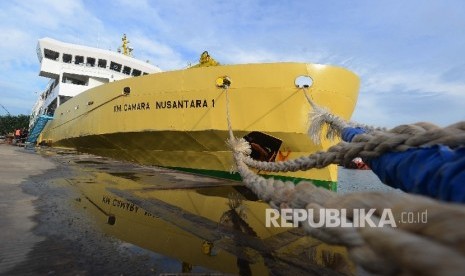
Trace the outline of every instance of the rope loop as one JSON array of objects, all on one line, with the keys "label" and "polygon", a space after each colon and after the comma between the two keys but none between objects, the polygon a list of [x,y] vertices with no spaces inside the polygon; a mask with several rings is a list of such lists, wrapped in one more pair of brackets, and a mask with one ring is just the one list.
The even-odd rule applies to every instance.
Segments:
[{"label": "rope loop", "polygon": [[[424,197],[401,193],[362,192],[342,195],[317,187],[308,181],[302,181],[296,184],[271,178],[266,179],[249,168],[274,172],[285,172],[320,168],[333,164],[343,164],[350,161],[355,157],[370,158],[378,156],[388,151],[402,151],[415,147],[443,144],[453,148],[465,145],[465,121],[443,128],[427,123],[419,123],[411,125],[402,125],[388,131],[384,129],[348,122],[331,113],[326,109],[316,105],[303,88],[304,94],[312,108],[309,116],[311,123],[308,134],[315,141],[319,141],[323,129],[327,128],[326,139],[333,139],[339,136],[346,127],[362,127],[369,132],[355,137],[351,143],[340,142],[323,152],[319,152],[292,160],[281,162],[262,162],[251,159],[251,145],[244,139],[235,137],[233,132],[229,107],[228,86],[223,89],[226,97],[226,112],[229,135],[228,144],[232,151],[235,165],[245,185],[261,199],[269,203],[271,207],[278,209],[301,208],[312,210],[316,220],[320,217],[320,211],[329,208],[340,210],[348,208],[356,208],[368,211],[374,208],[374,221],[379,222],[382,218],[381,210],[389,209],[398,220],[406,210],[427,210],[433,222],[426,224],[400,224],[395,228],[388,226],[374,227],[370,224],[366,227],[313,227],[309,217],[300,224],[306,233],[326,243],[346,246],[353,261],[369,272],[386,275],[399,274],[414,275],[418,274],[433,275],[459,275],[465,271],[465,235],[462,231],[465,227],[465,210],[460,206],[444,204]],[[340,218],[350,222],[356,217],[354,213],[340,211]]]}]

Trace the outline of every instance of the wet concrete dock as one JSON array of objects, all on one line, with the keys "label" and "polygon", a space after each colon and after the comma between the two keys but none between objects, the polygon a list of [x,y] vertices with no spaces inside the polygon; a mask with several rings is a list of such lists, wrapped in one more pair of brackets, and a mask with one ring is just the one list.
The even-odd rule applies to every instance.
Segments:
[{"label": "wet concrete dock", "polygon": [[33,203],[38,197],[25,193],[22,189],[20,184],[27,182],[32,175],[40,174],[47,170],[55,168],[53,163],[35,154],[30,154],[24,153],[18,154],[18,148],[10,146],[0,146],[0,193],[1,197],[0,206],[2,212],[0,212],[0,224],[2,229],[0,239],[1,248],[0,255],[0,273],[4,273],[11,269],[16,265],[26,260],[28,254],[32,249],[34,245],[42,241],[44,238],[37,235],[32,231],[36,224],[33,218],[37,213]]},{"label": "wet concrete dock", "polygon": [[43,149],[38,152],[0,144],[0,207],[0,224],[2,228],[0,255],[0,275],[151,275],[188,273],[198,275],[208,274],[225,275],[278,275],[311,274],[324,275],[353,274],[355,270],[343,248],[329,246],[306,236],[298,229],[271,229],[264,226],[264,211],[268,206],[259,200],[239,183],[182,173],[162,168],[135,165],[94,156],[50,149]]},{"label": "wet concrete dock", "polygon": [[66,184],[66,180],[72,176],[73,172],[58,162],[22,148],[4,145],[0,145],[0,155],[1,161],[0,172],[0,202],[2,209],[0,216],[0,223],[2,229],[0,253],[0,275],[94,275],[149,274],[154,272],[145,262],[140,254],[136,255],[121,249],[119,243],[113,238],[100,231],[95,223],[84,212],[79,212],[79,208],[76,204],[80,198],[80,194]]}]

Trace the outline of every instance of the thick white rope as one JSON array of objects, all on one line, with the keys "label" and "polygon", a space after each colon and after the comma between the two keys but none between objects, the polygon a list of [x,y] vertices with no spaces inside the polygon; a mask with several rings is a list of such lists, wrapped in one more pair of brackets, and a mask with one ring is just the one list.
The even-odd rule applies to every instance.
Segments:
[{"label": "thick white rope", "polygon": [[341,134],[342,130],[347,127],[361,127],[368,131],[366,133],[358,135],[351,143],[341,142],[331,147],[325,152],[317,152],[308,156],[304,156],[291,160],[275,162],[267,162],[254,160],[248,156],[243,157],[243,161],[249,166],[263,171],[276,172],[292,172],[301,170],[303,171],[314,168],[322,168],[331,164],[348,165],[354,158],[359,157],[366,159],[377,157],[389,151],[404,151],[412,147],[419,147],[440,144],[454,148],[465,145],[465,122],[457,123],[444,128],[440,128],[432,124],[423,122],[415,124],[399,126],[388,131],[383,129],[351,122],[347,122],[341,118],[335,115],[330,113],[327,109],[320,107],[313,102],[304,89],[304,94],[312,108],[309,116],[311,121],[308,133],[315,143],[319,143],[323,128],[327,125],[327,131],[326,138],[333,139]]},{"label": "thick white rope", "polygon": [[[452,274],[465,271],[465,238],[461,230],[453,229],[450,239],[444,239],[441,231],[434,225],[427,225],[422,228],[414,228],[407,226],[400,226],[404,231],[396,230],[384,227],[378,228],[329,228],[325,227],[311,228],[308,220],[301,224],[308,234],[330,244],[336,244],[346,246],[354,262],[371,272],[388,275],[396,273],[402,273],[407,275],[420,273],[428,275]],[[248,142],[241,138],[235,138],[232,130],[229,106],[229,91],[225,88],[227,120],[229,135],[228,143],[232,150],[236,167],[246,186],[252,190],[259,198],[267,202],[274,208],[314,209],[316,215],[321,208],[345,208],[349,206],[361,208],[368,208],[375,206],[378,213],[383,208],[392,208],[397,218],[400,212],[410,206],[428,206],[428,209],[450,218],[451,207],[422,197],[400,194],[392,200],[392,194],[372,193],[368,196],[362,193],[341,196],[329,191],[315,186],[309,182],[303,181],[297,184],[273,179],[266,179],[254,173],[248,168],[247,163],[252,163],[250,158],[251,148]],[[454,219],[460,218],[464,222],[465,212],[462,208],[454,208]],[[439,251],[441,256],[425,254],[423,247]],[[329,161],[321,162],[320,158],[326,158],[322,152],[322,156],[314,158],[313,163],[318,164],[324,164]],[[343,147],[333,147],[331,152],[336,153]],[[401,249],[407,244],[413,244],[413,248]],[[415,128],[413,132],[421,132],[425,130]],[[305,160],[301,164],[297,163],[295,167],[304,166]],[[352,215],[348,213],[347,220],[353,219]],[[344,126],[336,122],[334,125]],[[416,254],[412,260],[412,252]],[[288,165],[292,163],[280,162]],[[461,241],[458,246],[456,241]]]},{"label": "thick white rope", "polygon": [[307,88],[303,88],[302,90],[306,99],[313,109],[309,113],[309,119],[310,125],[308,131],[309,136],[315,144],[320,144],[320,139],[324,126],[327,126],[327,131],[325,137],[329,140],[333,140],[340,137],[343,129],[347,127],[357,127],[364,128],[367,132],[380,131],[384,131],[386,129],[353,122],[348,122],[341,118],[331,113],[327,108],[318,106],[311,98],[308,94]]}]

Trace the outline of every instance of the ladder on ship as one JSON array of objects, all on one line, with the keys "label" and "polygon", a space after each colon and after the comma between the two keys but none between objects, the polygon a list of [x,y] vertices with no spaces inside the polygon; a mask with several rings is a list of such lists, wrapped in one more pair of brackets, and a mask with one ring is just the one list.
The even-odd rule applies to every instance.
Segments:
[{"label": "ladder on ship", "polygon": [[46,125],[46,124],[48,121],[53,119],[53,117],[45,115],[40,115],[38,118],[29,134],[28,139],[27,137],[26,143],[27,143],[34,146],[37,141],[38,137]]}]

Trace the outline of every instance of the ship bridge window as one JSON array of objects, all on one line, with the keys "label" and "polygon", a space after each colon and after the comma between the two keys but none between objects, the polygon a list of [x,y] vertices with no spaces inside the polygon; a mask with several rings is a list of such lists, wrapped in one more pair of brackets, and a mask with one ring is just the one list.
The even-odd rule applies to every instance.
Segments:
[{"label": "ship bridge window", "polygon": [[140,76],[142,72],[140,70],[134,69],[133,68],[132,75],[133,76]]},{"label": "ship bridge window", "polygon": [[121,72],[121,69],[122,65],[114,62],[111,62],[110,65],[110,69],[118,72]]},{"label": "ship bridge window", "polygon": [[65,63],[71,63],[72,61],[72,55],[70,54],[63,54],[62,61]]},{"label": "ship bridge window", "polygon": [[58,60],[59,54],[58,52],[48,49],[45,48],[44,50],[44,54],[45,58],[53,60]]},{"label": "ship bridge window", "polygon": [[75,59],[75,64],[83,64],[84,62],[84,57],[82,56],[76,56]]},{"label": "ship bridge window", "polygon": [[94,67],[95,65],[95,63],[96,59],[91,57],[87,57],[87,61],[86,65],[89,66]]},{"label": "ship bridge window", "polygon": [[106,68],[107,64],[107,60],[103,59],[99,59],[98,62],[98,67],[102,68]]},{"label": "ship bridge window", "polygon": [[78,85],[88,85],[89,81],[89,77],[80,75],[64,73],[63,75],[62,82],[64,83]]},{"label": "ship bridge window", "polygon": [[126,66],[125,67],[124,65],[123,70],[122,72],[127,75],[130,75],[131,69],[130,67]]}]

